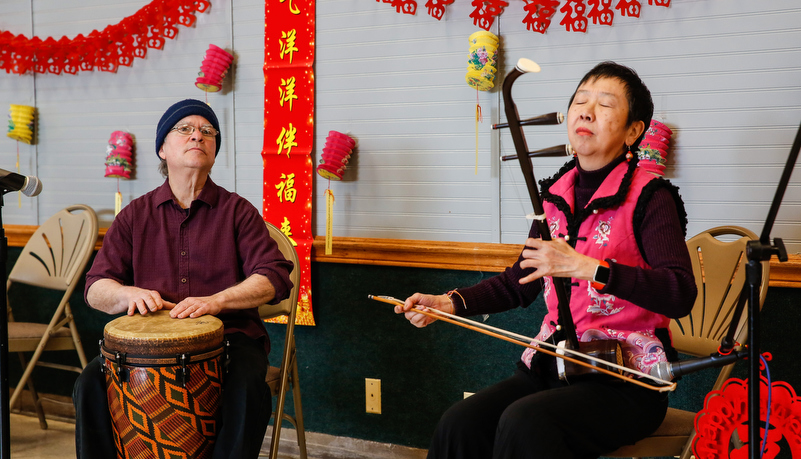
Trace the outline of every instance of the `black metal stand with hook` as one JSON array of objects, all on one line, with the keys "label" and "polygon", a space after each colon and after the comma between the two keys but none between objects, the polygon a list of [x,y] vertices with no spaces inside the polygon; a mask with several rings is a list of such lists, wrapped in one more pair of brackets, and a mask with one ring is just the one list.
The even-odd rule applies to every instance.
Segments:
[{"label": "black metal stand with hook", "polygon": [[7,276],[8,243],[2,220],[3,195],[9,191],[5,189],[0,194],[0,280],[2,284],[2,291],[0,291],[0,459],[10,459],[10,419],[8,367],[8,332]]},{"label": "black metal stand with hook", "polygon": [[[746,255],[748,262],[746,269],[746,280],[749,294],[748,311],[749,340],[750,344],[749,353],[749,382],[748,386],[749,414],[749,457],[753,459],[761,457],[761,448],[762,442],[760,432],[760,387],[761,383],[760,366],[760,331],[759,288],[762,276],[762,262],[770,260],[775,254],[781,263],[789,260],[782,239],[776,237],[771,244],[770,234],[777,215],[801,148],[801,126],[799,126],[796,137],[792,146],[759,240],[749,241],[746,251]],[[769,426],[765,426],[766,435]]]}]

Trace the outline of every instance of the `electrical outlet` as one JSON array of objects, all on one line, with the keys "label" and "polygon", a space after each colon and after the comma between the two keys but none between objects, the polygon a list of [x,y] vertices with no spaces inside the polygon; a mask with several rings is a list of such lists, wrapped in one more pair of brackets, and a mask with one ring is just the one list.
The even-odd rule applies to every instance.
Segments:
[{"label": "electrical outlet", "polygon": [[365,378],[366,390],[366,412],[369,413],[381,414],[381,383],[380,379]]}]

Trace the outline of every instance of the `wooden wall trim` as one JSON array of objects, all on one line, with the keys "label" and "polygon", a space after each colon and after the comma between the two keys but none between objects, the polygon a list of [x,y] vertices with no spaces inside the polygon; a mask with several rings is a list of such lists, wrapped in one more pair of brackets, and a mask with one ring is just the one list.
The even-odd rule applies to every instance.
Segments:
[{"label": "wooden wall trim", "polygon": [[[450,242],[418,240],[333,237],[333,254],[326,256],[324,238],[320,235],[314,239],[310,260],[318,262],[394,266],[492,272],[500,272],[515,262],[523,245],[509,244]],[[779,287],[801,288],[801,254],[789,255],[789,262],[780,263],[774,257],[770,264],[770,286]],[[4,228],[11,247],[22,247],[36,230],[38,226],[18,225],[9,225]],[[100,228],[96,250],[101,247],[106,228]]]}]

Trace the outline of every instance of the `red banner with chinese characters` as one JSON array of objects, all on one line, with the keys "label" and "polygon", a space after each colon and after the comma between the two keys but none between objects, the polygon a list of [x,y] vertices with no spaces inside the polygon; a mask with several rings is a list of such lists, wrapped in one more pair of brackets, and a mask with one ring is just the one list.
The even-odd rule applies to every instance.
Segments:
[{"label": "red banner with chinese characters", "polygon": [[275,225],[294,242],[300,261],[300,287],[296,325],[315,325],[311,302],[310,257],[313,238],[311,230],[313,179],[313,162],[311,157],[314,137],[314,77],[313,73],[315,0],[266,0],[264,77],[265,85],[263,163],[264,169],[263,218]]}]

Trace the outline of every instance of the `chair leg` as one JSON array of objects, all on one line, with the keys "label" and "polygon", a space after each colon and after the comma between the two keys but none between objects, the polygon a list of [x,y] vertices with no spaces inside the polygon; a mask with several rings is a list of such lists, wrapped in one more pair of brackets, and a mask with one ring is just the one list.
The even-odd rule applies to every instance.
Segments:
[{"label": "chair leg", "polygon": [[[33,398],[34,408],[38,418],[40,427],[43,431],[49,428],[45,417],[40,399],[33,383],[32,377],[29,377],[26,382],[28,388]],[[18,355],[23,369],[27,367],[27,361],[23,353],[19,351]],[[22,386],[24,382],[20,381],[17,386]]]},{"label": "chair leg", "polygon": [[307,459],[307,454],[305,432],[303,422],[302,407],[297,365],[297,361],[293,358],[291,369],[291,376],[295,414],[295,424],[300,457],[300,459]]},{"label": "chair leg", "polygon": [[277,405],[274,411],[274,420],[269,459],[277,459],[280,439],[280,432],[283,419],[284,408],[286,399],[286,385],[289,383],[288,378],[288,373],[286,370],[282,375],[282,381],[280,381]]}]

